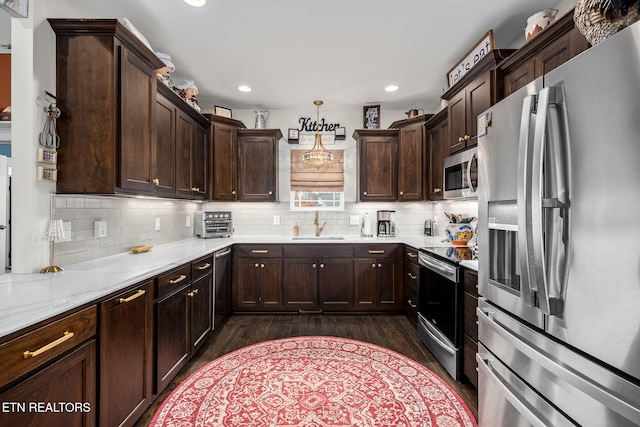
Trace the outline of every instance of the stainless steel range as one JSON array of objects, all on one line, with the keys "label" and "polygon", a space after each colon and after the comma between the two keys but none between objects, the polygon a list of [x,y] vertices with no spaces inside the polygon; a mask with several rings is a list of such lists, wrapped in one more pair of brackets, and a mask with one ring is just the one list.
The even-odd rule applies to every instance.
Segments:
[{"label": "stainless steel range", "polygon": [[471,259],[471,249],[465,246],[458,247],[439,247],[421,248],[419,255],[420,273],[418,330],[420,338],[430,351],[456,381],[460,380],[461,372],[462,320],[462,297],[463,293],[462,274],[459,262],[464,259]]}]

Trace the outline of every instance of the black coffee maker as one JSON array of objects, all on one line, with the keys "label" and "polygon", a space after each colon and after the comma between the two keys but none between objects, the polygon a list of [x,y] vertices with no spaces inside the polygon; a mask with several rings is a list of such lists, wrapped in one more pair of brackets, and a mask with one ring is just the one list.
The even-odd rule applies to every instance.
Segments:
[{"label": "black coffee maker", "polygon": [[395,218],[395,211],[391,210],[381,210],[377,212],[377,237],[392,237],[396,235]]}]

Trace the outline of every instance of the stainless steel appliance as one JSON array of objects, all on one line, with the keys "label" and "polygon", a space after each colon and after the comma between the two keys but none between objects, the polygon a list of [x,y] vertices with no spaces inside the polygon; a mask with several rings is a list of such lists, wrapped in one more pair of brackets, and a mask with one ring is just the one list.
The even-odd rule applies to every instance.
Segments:
[{"label": "stainless steel appliance", "polygon": [[632,25],[521,89],[480,115],[478,122],[489,126],[478,131],[480,260],[479,265],[479,345],[477,359],[479,366],[479,426],[640,426],[640,187],[640,84],[640,24]]},{"label": "stainless steel appliance", "polygon": [[477,198],[476,192],[478,187],[477,164],[477,148],[471,148],[451,156],[444,159],[443,164],[443,198],[451,200],[462,199],[473,199]]},{"label": "stainless steel appliance", "polygon": [[378,210],[377,213],[377,236],[382,237],[392,237],[396,235],[395,215],[395,211],[391,210]]},{"label": "stainless steel appliance", "polygon": [[203,238],[226,237],[230,237],[233,232],[231,212],[227,211],[223,212],[210,212],[207,211],[203,212],[195,212],[194,231],[196,237]]},{"label": "stainless steel appliance", "polygon": [[418,331],[421,340],[452,377],[456,380],[460,380],[461,372],[462,314],[462,296],[463,292],[461,268],[458,264],[454,248],[422,248],[419,252],[420,275],[419,296]]},{"label": "stainless steel appliance", "polygon": [[232,294],[231,283],[232,267],[232,249],[230,247],[214,252],[214,274],[213,311],[213,326],[214,330],[219,327],[224,319],[231,311],[232,304],[231,300]]}]

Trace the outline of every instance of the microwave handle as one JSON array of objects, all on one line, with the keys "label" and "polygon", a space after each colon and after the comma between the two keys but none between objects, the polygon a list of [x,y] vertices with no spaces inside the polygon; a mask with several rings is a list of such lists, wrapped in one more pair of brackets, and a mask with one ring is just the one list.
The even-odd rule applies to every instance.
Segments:
[{"label": "microwave handle", "polygon": [[478,153],[474,152],[468,162],[466,171],[467,179],[468,186],[472,193],[476,193],[476,188],[473,187],[471,176],[471,169],[472,163],[476,158],[477,154]]}]

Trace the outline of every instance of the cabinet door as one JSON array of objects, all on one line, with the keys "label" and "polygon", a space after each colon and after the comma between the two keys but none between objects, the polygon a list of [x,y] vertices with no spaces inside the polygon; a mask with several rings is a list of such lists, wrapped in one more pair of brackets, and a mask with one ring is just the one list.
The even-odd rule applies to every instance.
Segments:
[{"label": "cabinet door", "polygon": [[277,158],[278,154],[277,149],[277,143],[272,136],[250,136],[244,135],[238,138],[238,151],[239,155],[238,166],[238,200],[243,201],[276,201],[277,191]]},{"label": "cabinet door", "polygon": [[174,105],[158,92],[156,100],[153,153],[153,167],[156,193],[171,195],[175,195],[176,161],[175,157],[176,141],[175,127],[176,119],[176,109]]},{"label": "cabinet door", "polygon": [[193,191],[192,196],[196,199],[206,199],[208,193],[207,184],[207,170],[206,166],[207,152],[207,130],[202,126],[196,123],[194,127],[193,155],[191,169],[191,180],[193,187]]},{"label": "cabinet door", "polygon": [[156,356],[156,394],[166,387],[188,360],[190,353],[191,346],[189,334],[189,302],[187,298],[188,287],[184,287],[156,303],[156,335],[155,340],[156,346],[155,350]]},{"label": "cabinet door", "polygon": [[376,306],[380,308],[392,310],[397,308],[401,308],[400,293],[402,282],[398,280],[401,276],[401,267],[395,258],[385,258],[376,260],[377,280],[377,285]]},{"label": "cabinet door", "polygon": [[459,151],[465,148],[466,122],[466,113],[465,90],[462,90],[448,101],[448,107],[449,139],[443,157],[446,157],[454,152]]},{"label": "cabinet door", "polygon": [[358,161],[360,165],[360,187],[359,201],[395,201],[397,192],[397,137],[385,136],[367,136],[360,138],[360,151]]},{"label": "cabinet door", "polygon": [[443,153],[445,149],[445,145],[448,140],[448,121],[445,119],[428,132],[429,134],[428,142],[429,152],[428,182],[427,186],[428,192],[428,198],[431,200],[442,200],[443,176]]},{"label": "cabinet door", "polygon": [[279,310],[283,308],[282,272],[282,259],[264,259],[260,262],[262,274],[262,285],[260,291],[260,303],[263,308],[271,310]]},{"label": "cabinet door", "polygon": [[423,199],[423,167],[424,127],[424,123],[417,123],[404,127],[399,131],[398,146],[398,201],[415,201]]},{"label": "cabinet door", "polygon": [[367,259],[359,258],[354,260],[355,274],[355,308],[358,309],[370,310],[376,308],[377,294],[377,263],[375,258]]},{"label": "cabinet door", "polygon": [[156,79],[154,71],[135,55],[123,46],[119,46],[120,58],[120,142],[120,187],[123,189],[149,193],[155,192],[155,185],[153,181],[155,175],[152,169],[152,127],[155,122],[154,115],[156,87]]},{"label": "cabinet door", "polygon": [[318,272],[320,268],[318,260],[313,258],[295,258],[291,259],[285,259],[283,262],[284,269],[283,278],[283,298],[285,309],[290,309],[294,310],[301,309],[316,309],[318,306]]},{"label": "cabinet door", "polygon": [[320,266],[318,283],[320,303],[322,310],[327,311],[346,311],[352,309],[354,304],[355,277],[354,274],[354,262],[352,258],[346,259],[320,259]]},{"label": "cabinet door", "polygon": [[99,373],[100,395],[100,425],[108,426],[131,425],[140,417],[152,401],[152,375],[153,305],[150,284],[148,283],[123,293],[100,305],[100,369]]},{"label": "cabinet door", "polygon": [[193,154],[194,124],[192,119],[182,111],[178,110],[176,125],[176,194],[184,197],[191,198],[193,193],[192,189],[191,174],[191,170]]},{"label": "cabinet door", "polygon": [[259,259],[241,257],[234,260],[235,279],[234,296],[234,307],[238,309],[248,308],[255,309],[258,307],[260,298],[260,289],[262,281],[262,271],[260,267],[261,264]]},{"label": "cabinet door", "polygon": [[193,354],[204,342],[209,332],[212,328],[212,296],[213,278],[212,274],[207,274],[193,282],[188,294],[190,305],[190,319],[191,353]]},{"label": "cabinet door", "polygon": [[211,188],[211,200],[236,200],[238,187],[237,182],[237,159],[238,153],[236,135],[236,127],[228,125],[216,123],[212,125],[210,132],[211,138],[210,146],[212,150],[212,167],[210,172],[212,181]]},{"label": "cabinet door", "polygon": [[477,116],[489,108],[494,103],[493,96],[491,89],[491,83],[493,71],[489,70],[478,77],[467,85],[465,89],[466,95],[466,135],[470,138],[465,138],[465,149],[477,145]]},{"label": "cabinet door", "polygon": [[504,86],[504,97],[506,97],[512,93],[523,87],[535,79],[536,75],[535,70],[535,60],[529,60],[504,76],[503,82]]},{"label": "cabinet door", "polygon": [[232,303],[231,299],[232,291],[232,275],[231,248],[218,252],[214,255],[215,269],[214,268],[215,280],[214,313],[213,314],[214,321],[213,328],[215,329],[231,310]]},{"label": "cabinet door", "polygon": [[[3,411],[0,423],[4,426],[30,426],[65,427],[73,426],[92,427],[96,425],[96,340],[92,339],[78,348],[37,373],[24,380],[0,395],[0,402],[13,402],[25,404],[25,410]],[[32,403],[39,404],[55,404],[59,402],[70,402],[84,405],[79,410],[54,412],[42,410],[38,411],[30,411],[28,405]]]}]

